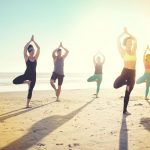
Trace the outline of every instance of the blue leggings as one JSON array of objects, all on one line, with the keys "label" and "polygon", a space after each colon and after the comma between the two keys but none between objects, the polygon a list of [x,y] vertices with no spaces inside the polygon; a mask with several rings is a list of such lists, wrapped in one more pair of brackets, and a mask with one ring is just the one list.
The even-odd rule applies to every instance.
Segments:
[{"label": "blue leggings", "polygon": [[88,78],[87,80],[88,82],[92,82],[96,81],[97,82],[97,86],[96,93],[98,94],[100,89],[100,85],[102,81],[102,74],[94,74],[94,75]]},{"label": "blue leggings", "polygon": [[147,97],[149,92],[150,82],[150,73],[144,73],[144,75],[137,80],[136,83],[137,84],[138,84],[142,83],[147,82],[146,86],[145,97]]}]

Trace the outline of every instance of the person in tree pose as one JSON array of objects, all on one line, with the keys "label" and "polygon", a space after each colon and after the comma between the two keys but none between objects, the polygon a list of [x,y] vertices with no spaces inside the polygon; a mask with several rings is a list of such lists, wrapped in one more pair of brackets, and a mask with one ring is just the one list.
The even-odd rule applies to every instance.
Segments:
[{"label": "person in tree pose", "polygon": [[[61,41],[59,47],[55,49],[52,53],[52,56],[54,64],[54,70],[51,77],[50,82],[50,83],[52,87],[55,91],[57,99],[55,100],[58,102],[60,101],[59,97],[61,92],[61,87],[63,82],[64,76],[64,61],[67,56],[69,52],[62,44],[62,43]],[[58,80],[58,88],[56,88],[55,82],[57,78]],[[62,54],[62,50],[66,51],[64,52],[66,53]]]},{"label": "person in tree pose", "polygon": [[[28,91],[26,107],[27,108],[31,107],[29,105],[32,95],[33,89],[35,85],[36,81],[36,71],[37,61],[40,53],[40,49],[39,45],[35,42],[34,37],[35,36],[32,36],[29,42],[25,45],[24,50],[24,57],[26,65],[26,69],[23,75],[21,75],[15,78],[13,81],[14,84],[21,84],[25,83],[28,84],[29,88]],[[29,43],[33,42],[37,49],[35,53],[35,50],[32,44]]]},{"label": "person in tree pose", "polygon": [[[118,49],[121,56],[124,62],[124,67],[122,71],[120,76],[115,80],[114,84],[114,88],[117,88],[115,89],[122,87],[124,85],[126,85],[126,87],[124,99],[123,114],[126,115],[131,115],[127,110],[127,108],[129,100],[130,94],[134,86],[135,82],[136,64],[136,59],[137,61],[136,55],[137,43],[136,38],[127,31],[127,28],[124,28],[124,32],[118,37]],[[125,34],[129,37],[126,37],[123,41],[123,47],[122,44],[121,39],[124,34]]]},{"label": "person in tree pose", "polygon": [[[96,98],[97,98],[99,93],[100,87],[102,80],[102,71],[103,65],[105,61],[105,56],[100,52],[99,52],[93,56],[93,61],[95,69],[95,71],[94,75],[88,78],[87,81],[90,82],[96,82],[97,86],[96,91]],[[101,55],[102,57],[104,59],[101,59]]]},{"label": "person in tree pose", "polygon": [[144,83],[145,81],[146,85],[145,96],[145,100],[148,100],[148,96],[150,84],[150,54],[147,54],[147,51],[150,50],[149,46],[148,45],[144,53],[143,57],[143,61],[145,69],[144,75],[137,80],[136,82],[137,84]]}]

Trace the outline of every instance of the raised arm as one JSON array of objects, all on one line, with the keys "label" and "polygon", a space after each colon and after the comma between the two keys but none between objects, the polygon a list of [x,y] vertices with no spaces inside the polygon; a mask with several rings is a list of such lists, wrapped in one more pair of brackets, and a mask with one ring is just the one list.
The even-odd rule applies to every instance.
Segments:
[{"label": "raised arm", "polygon": [[132,38],[134,42],[133,49],[135,52],[137,48],[137,41],[135,37],[131,34],[128,32],[127,28],[125,28],[125,32],[128,36]]},{"label": "raised arm", "polygon": [[37,49],[35,56],[36,61],[37,60],[39,56],[40,52],[40,48],[38,44],[35,42],[34,37],[35,36],[32,36],[32,40],[35,45]]},{"label": "raised arm", "polygon": [[143,62],[145,62],[145,59],[147,50],[150,50],[149,46],[149,44],[145,50],[144,54],[143,55]]},{"label": "raised arm", "polygon": [[118,50],[121,56],[123,57],[124,55],[124,50],[121,43],[121,39],[124,34],[123,32],[120,36],[119,34],[119,38],[118,36],[117,41]]},{"label": "raised arm", "polygon": [[100,52],[100,53],[103,58],[102,64],[104,64],[105,60],[105,56]]},{"label": "raised arm", "polygon": [[52,56],[54,60],[57,56],[56,54],[57,50],[62,46],[60,44],[59,47],[53,50],[52,55]]},{"label": "raised arm", "polygon": [[56,53],[58,49],[59,48],[57,48],[53,50],[52,55],[53,59],[57,58],[56,57]]},{"label": "raised arm", "polygon": [[25,63],[28,59],[27,49],[31,41],[31,39],[24,47],[24,55]]},{"label": "raised arm", "polygon": [[60,48],[61,47],[64,49],[65,53],[65,54],[61,57],[66,58],[69,52],[68,49],[67,49],[62,45],[62,41],[60,44]]},{"label": "raised arm", "polygon": [[97,55],[96,53],[93,57],[93,62],[95,66],[96,64],[96,60],[95,60]]}]

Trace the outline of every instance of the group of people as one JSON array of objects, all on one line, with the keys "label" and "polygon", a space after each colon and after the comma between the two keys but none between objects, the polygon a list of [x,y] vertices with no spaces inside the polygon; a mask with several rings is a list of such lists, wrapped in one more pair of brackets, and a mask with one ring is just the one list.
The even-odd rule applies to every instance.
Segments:
[{"label": "group of people", "polygon": [[[124,62],[124,67],[122,71],[120,76],[115,80],[114,84],[114,88],[118,88],[124,85],[126,85],[125,95],[124,98],[124,102],[123,113],[128,115],[130,114],[127,110],[127,108],[129,100],[130,94],[134,86],[135,82],[136,64],[136,60],[137,60],[136,56],[137,42],[135,37],[128,32],[126,28],[125,28],[123,33],[118,37],[118,49],[121,56]],[[124,34],[129,35],[123,40],[123,44],[121,41],[122,36],[124,36]]]},{"label": "group of people", "polygon": [[[124,62],[124,66],[120,76],[115,80],[114,84],[114,88],[116,89],[121,87],[126,84],[125,96],[124,97],[123,114],[125,115],[129,115],[131,114],[127,111],[127,107],[129,102],[129,98],[132,90],[133,90],[135,82],[136,68],[136,63],[137,59],[136,56],[137,42],[135,37],[128,32],[127,28],[124,28],[124,32],[118,37],[118,49],[121,56]],[[29,104],[32,96],[32,92],[35,85],[36,79],[36,70],[37,60],[39,56],[40,52],[40,48],[38,44],[34,41],[34,36],[32,36],[29,42],[25,45],[24,50],[24,57],[26,64],[26,70],[24,74],[14,79],[13,82],[15,84],[20,84],[24,83],[28,84],[29,88],[28,92],[26,108],[30,108]],[[56,101],[60,101],[59,97],[61,92],[61,87],[63,82],[64,74],[64,61],[67,56],[69,52],[66,48],[65,49],[61,42],[59,46],[59,47],[55,49],[52,53],[52,56],[54,64],[54,70],[51,77],[50,82],[50,83],[56,94]],[[100,52],[99,52],[93,56],[93,61],[95,69],[95,71],[94,75],[93,75],[86,80],[89,82],[96,82],[97,87],[96,90],[96,97],[97,99],[99,93],[100,87],[102,80],[103,69],[103,65],[105,61],[105,56]],[[150,84],[150,54],[147,53],[150,48],[148,47],[147,47],[144,53],[143,60],[145,68],[145,72],[143,76],[139,78],[136,82],[138,84],[145,82],[146,82],[146,87],[145,98],[147,101],[148,97],[149,90]],[[36,52],[31,42],[33,42],[37,49]],[[58,86],[57,88],[55,84],[57,78],[58,80]],[[124,35],[128,36],[123,39],[123,43],[121,39],[122,39]],[[64,50],[64,54],[62,54],[62,50]]]},{"label": "group of people", "polygon": [[[136,38],[128,32],[127,28],[124,28],[124,32],[118,37],[118,49],[121,56],[124,62],[124,67],[122,71],[120,76],[115,80],[114,84],[114,88],[116,88],[116,89],[121,87],[126,84],[126,88],[125,92],[123,110],[123,114],[128,115],[132,114],[128,112],[127,109],[131,92],[133,90],[135,82],[136,69],[136,65],[137,57],[136,58],[137,43]],[[143,60],[145,68],[145,72],[143,76],[139,78],[136,82],[138,84],[145,82],[146,82],[146,89],[145,98],[147,101],[148,97],[146,96],[148,96],[150,84],[150,54],[147,53],[148,50],[150,50],[149,47],[147,47],[144,53]],[[125,35],[128,37],[124,38],[123,42],[121,42],[121,38]]]},{"label": "group of people", "polygon": [[[32,97],[33,88],[34,88],[36,81],[36,71],[37,61],[40,53],[40,49],[39,45],[35,42],[34,37],[35,36],[32,36],[29,42],[25,45],[24,50],[24,57],[26,65],[26,69],[23,75],[21,75],[15,78],[13,81],[14,84],[24,84],[22,83],[28,84],[28,94],[27,99],[26,108],[30,108],[30,106],[29,104]],[[54,63],[54,70],[51,77],[50,82],[51,85],[55,91],[57,99],[55,100],[59,102],[60,101],[59,98],[61,90],[61,86],[63,82],[64,74],[64,60],[67,56],[69,52],[62,44],[61,42],[59,46],[59,47],[55,49],[52,53],[52,55]],[[58,80],[58,87],[56,88],[55,82],[57,78]],[[37,50],[35,51],[34,47],[31,43],[31,41],[35,45]],[[62,50],[66,51],[64,52],[66,53],[62,54]]]}]

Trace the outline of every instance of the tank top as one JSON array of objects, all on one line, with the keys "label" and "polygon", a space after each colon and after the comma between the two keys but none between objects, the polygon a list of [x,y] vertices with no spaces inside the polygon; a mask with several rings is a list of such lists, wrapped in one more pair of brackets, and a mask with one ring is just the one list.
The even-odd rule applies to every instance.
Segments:
[{"label": "tank top", "polygon": [[102,66],[104,65],[100,64],[96,64],[95,67],[95,74],[102,74]]},{"label": "tank top", "polygon": [[61,58],[56,57],[54,61],[54,72],[60,75],[64,75],[64,60],[61,56]]},{"label": "tank top", "polygon": [[26,63],[26,68],[27,66],[25,73],[26,75],[30,77],[31,76],[36,75],[36,70],[37,62],[35,59],[33,62],[28,59]]}]

